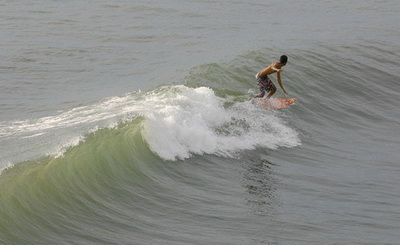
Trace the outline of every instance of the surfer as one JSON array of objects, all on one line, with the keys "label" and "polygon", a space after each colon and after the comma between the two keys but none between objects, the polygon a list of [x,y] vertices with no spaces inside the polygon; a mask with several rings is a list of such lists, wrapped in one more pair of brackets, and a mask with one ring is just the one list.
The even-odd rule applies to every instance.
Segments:
[{"label": "surfer", "polygon": [[281,79],[280,74],[282,71],[282,67],[286,65],[288,58],[286,55],[282,55],[280,58],[279,62],[275,62],[271,64],[256,74],[256,78],[258,83],[260,93],[254,97],[257,98],[263,98],[266,92],[268,92],[267,99],[269,99],[276,91],[277,90],[271,79],[267,76],[277,72],[277,80],[280,86],[285,94],[288,95],[283,86],[282,83]]}]

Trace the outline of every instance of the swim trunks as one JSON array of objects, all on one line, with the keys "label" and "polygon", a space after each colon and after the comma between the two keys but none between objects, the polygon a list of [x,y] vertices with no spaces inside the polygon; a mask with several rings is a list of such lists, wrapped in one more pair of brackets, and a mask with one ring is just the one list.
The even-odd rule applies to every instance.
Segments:
[{"label": "swim trunks", "polygon": [[270,91],[272,90],[276,90],[276,88],[272,81],[266,76],[265,78],[261,78],[257,73],[256,78],[258,82],[259,90],[260,91],[258,96],[256,97],[264,97],[265,93]]}]

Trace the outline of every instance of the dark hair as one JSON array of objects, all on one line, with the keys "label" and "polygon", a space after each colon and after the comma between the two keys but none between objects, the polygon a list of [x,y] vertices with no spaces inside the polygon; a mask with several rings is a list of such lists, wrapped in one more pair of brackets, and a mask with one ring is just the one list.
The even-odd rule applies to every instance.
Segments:
[{"label": "dark hair", "polygon": [[285,55],[282,55],[280,58],[280,63],[287,63],[288,59],[289,58]]}]

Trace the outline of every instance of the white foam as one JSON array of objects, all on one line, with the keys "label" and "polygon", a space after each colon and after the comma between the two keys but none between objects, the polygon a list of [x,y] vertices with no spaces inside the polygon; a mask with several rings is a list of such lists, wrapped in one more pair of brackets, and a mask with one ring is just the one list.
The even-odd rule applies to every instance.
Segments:
[{"label": "white foam", "polygon": [[14,163],[30,159],[48,155],[52,155],[58,157],[63,155],[67,148],[80,144],[84,139],[84,135],[102,128],[113,128],[117,126],[119,122],[134,118],[135,112],[140,111],[140,103],[136,103],[136,99],[140,100],[140,95],[136,94],[128,94],[125,96],[108,98],[98,103],[86,106],[79,107],[50,116],[34,119],[4,122],[0,122],[0,143],[2,146],[1,152],[2,158],[0,163],[0,167],[5,166],[9,162]]},{"label": "white foam", "polygon": [[184,159],[189,157],[193,154],[215,154],[225,156],[232,156],[239,151],[259,147],[264,147],[275,149],[280,146],[291,147],[301,144],[297,132],[284,124],[280,118],[275,114],[253,106],[249,102],[239,103],[230,108],[224,108],[224,100],[216,96],[212,89],[203,87],[197,88],[190,88],[183,86],[176,86],[167,91],[156,93],[147,99],[149,109],[146,113],[147,120],[143,127],[143,136],[149,145],[150,149],[162,158],[168,160]]}]

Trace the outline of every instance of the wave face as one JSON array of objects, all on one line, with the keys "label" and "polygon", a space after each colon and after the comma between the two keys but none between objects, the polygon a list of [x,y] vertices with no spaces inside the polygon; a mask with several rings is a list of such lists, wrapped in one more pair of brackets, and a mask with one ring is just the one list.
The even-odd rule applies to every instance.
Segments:
[{"label": "wave face", "polygon": [[[170,188],[188,180],[179,179],[178,173],[169,173],[168,166],[184,166],[196,162],[204,168],[207,161],[217,162],[221,159],[239,161],[247,150],[289,148],[302,144],[298,132],[287,124],[282,112],[273,112],[253,106],[244,94],[232,97],[227,93],[203,86],[199,87],[181,85],[161,86],[147,93],[133,93],[120,97],[113,97],[92,105],[79,107],[56,115],[30,120],[4,122],[0,131],[3,142],[8,142],[5,154],[7,161],[0,179],[2,188],[0,217],[12,225],[1,228],[3,234],[8,234],[1,238],[3,242],[68,244],[83,241],[91,243],[106,243],[113,236],[111,231],[104,237],[104,231],[116,225],[116,229],[136,230],[135,240],[140,241],[136,236],[162,232],[162,228],[149,227],[144,231],[143,225],[156,222],[157,217],[152,221],[148,220],[155,210],[149,207],[177,201],[169,191],[177,191]],[[109,220],[98,227],[97,222],[105,218]],[[165,197],[160,197],[163,188],[167,190]],[[195,174],[194,178],[203,181],[201,175]],[[60,232],[68,235],[59,237]]]}]

